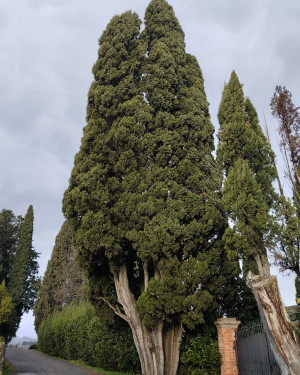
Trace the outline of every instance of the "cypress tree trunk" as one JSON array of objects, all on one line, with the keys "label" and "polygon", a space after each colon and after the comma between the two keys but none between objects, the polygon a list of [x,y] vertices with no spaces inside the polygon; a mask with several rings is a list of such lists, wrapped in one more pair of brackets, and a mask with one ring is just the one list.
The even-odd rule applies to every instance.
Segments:
[{"label": "cypress tree trunk", "polygon": [[127,321],[131,328],[133,334],[133,338],[137,349],[140,360],[142,372],[143,375],[176,375],[179,359],[180,347],[180,343],[183,331],[181,324],[175,324],[165,327],[162,320],[156,323],[155,327],[151,329],[147,328],[143,323],[138,308],[137,303],[129,287],[127,271],[126,265],[122,265],[114,274],[114,280],[116,288],[118,301],[123,307],[125,315],[119,311],[117,314]]},{"label": "cypress tree trunk", "polygon": [[268,259],[267,253],[266,252],[263,254],[257,255],[256,254],[255,259],[259,274],[262,277],[270,277],[270,265]]},{"label": "cypress tree trunk", "polygon": [[178,363],[179,363],[180,347],[181,338],[182,338],[183,329],[181,325],[173,325],[166,329],[164,336],[164,343],[165,365],[165,374],[175,375],[177,373]]}]

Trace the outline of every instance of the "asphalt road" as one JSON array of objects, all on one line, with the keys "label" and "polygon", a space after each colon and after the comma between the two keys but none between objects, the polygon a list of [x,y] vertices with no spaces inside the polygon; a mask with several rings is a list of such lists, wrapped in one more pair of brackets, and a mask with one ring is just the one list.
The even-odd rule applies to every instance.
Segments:
[{"label": "asphalt road", "polygon": [[6,350],[6,357],[9,362],[16,368],[16,375],[101,375],[101,373],[94,371],[89,370],[79,366],[69,364],[65,361],[61,360],[48,356],[36,351],[23,348],[14,348],[8,347]]}]

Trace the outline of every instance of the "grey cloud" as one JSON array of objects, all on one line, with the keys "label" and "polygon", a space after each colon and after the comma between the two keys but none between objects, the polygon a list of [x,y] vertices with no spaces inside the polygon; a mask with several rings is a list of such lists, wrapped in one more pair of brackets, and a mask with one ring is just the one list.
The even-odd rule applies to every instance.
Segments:
[{"label": "grey cloud", "polygon": [[[35,246],[41,253],[41,274],[44,270],[52,250],[55,238],[63,221],[61,202],[73,164],[74,155],[78,151],[85,121],[87,94],[92,78],[91,69],[97,57],[98,39],[113,15],[132,9],[143,19],[149,0],[109,0],[64,0],[7,0],[0,4],[0,158],[0,208],[10,208],[17,214],[25,214],[29,204],[33,204],[35,212],[35,225],[34,238]],[[296,103],[300,104],[299,47],[299,30],[300,8],[299,0],[254,0],[250,2],[245,0],[211,0],[207,1],[191,0],[169,0],[185,32],[187,51],[196,56],[202,69],[213,122],[217,128],[217,114],[224,83],[228,81],[232,70],[236,71],[244,87],[245,95],[250,97],[257,110],[262,124],[264,113],[272,129],[278,127],[270,116],[269,104],[276,84],[286,85],[293,93]]]}]

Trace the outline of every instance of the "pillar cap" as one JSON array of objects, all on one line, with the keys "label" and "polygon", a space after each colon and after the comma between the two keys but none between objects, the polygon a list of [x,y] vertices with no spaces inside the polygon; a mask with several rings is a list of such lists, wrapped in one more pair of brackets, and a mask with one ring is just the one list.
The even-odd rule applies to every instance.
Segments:
[{"label": "pillar cap", "polygon": [[215,324],[217,327],[218,328],[231,328],[236,329],[240,325],[241,321],[236,320],[236,318],[219,318],[215,323]]}]

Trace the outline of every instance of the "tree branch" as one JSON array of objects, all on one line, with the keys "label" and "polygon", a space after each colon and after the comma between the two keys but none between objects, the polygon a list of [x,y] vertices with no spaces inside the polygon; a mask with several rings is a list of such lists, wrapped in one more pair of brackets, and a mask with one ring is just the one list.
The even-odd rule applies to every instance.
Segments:
[{"label": "tree branch", "polygon": [[113,310],[115,314],[122,318],[124,320],[128,322],[129,322],[129,318],[123,313],[121,311],[119,307],[120,306],[113,306],[106,298],[102,297],[99,297],[95,299],[98,300],[100,300],[104,302]]}]

